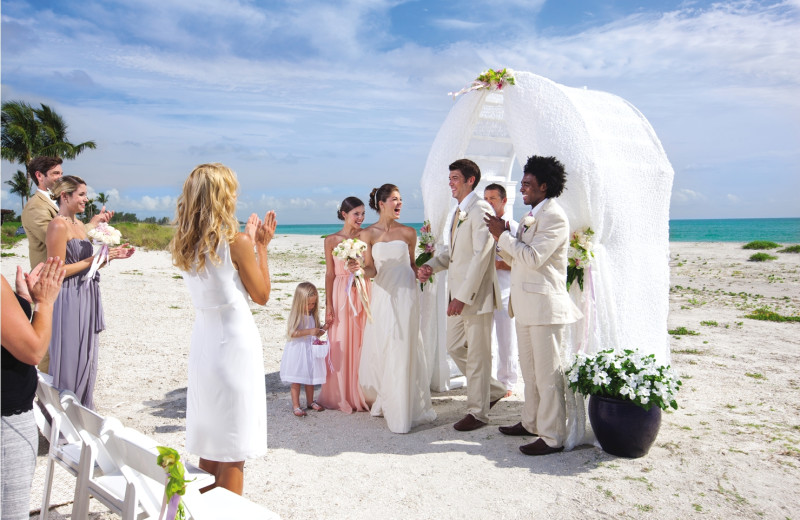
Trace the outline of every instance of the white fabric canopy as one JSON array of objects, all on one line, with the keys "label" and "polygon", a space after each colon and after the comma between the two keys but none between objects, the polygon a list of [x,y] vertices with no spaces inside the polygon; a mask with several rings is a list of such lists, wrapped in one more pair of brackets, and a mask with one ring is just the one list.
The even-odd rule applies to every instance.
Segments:
[{"label": "white fabric canopy", "polygon": [[[595,257],[582,294],[575,283],[570,294],[581,309],[590,311],[584,319],[568,328],[564,356],[565,365],[579,349],[588,353],[609,348],[638,350],[646,354],[654,353],[660,363],[670,363],[667,320],[669,302],[668,223],[673,170],[651,125],[637,109],[623,99],[608,93],[567,87],[531,73],[515,72],[516,85],[508,85],[501,91],[475,90],[458,98],[436,137],[423,172],[422,187],[426,219],[431,221],[433,234],[440,238],[437,248],[446,247],[449,211],[455,204],[448,187],[448,164],[461,157],[471,158],[480,165],[483,177],[477,192],[492,181],[506,184],[510,196],[518,190],[518,179],[511,179],[514,159],[521,167],[530,155],[554,156],[566,166],[567,187],[558,200],[567,213],[572,231],[589,226],[594,230]],[[444,328],[444,276],[423,293],[423,331],[432,372],[432,388],[437,391],[447,390],[451,368],[446,361]]]}]

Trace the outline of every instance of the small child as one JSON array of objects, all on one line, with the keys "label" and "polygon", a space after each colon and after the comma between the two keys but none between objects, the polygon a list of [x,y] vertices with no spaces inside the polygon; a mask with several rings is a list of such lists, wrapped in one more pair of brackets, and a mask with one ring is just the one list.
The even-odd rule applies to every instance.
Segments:
[{"label": "small child", "polygon": [[291,396],[294,415],[298,417],[306,416],[306,412],[300,407],[300,386],[305,385],[307,407],[316,411],[324,411],[323,407],[314,400],[314,385],[326,382],[327,373],[324,358],[315,357],[313,351],[313,340],[326,332],[327,325],[320,326],[318,300],[318,291],[312,283],[302,281],[296,288],[287,326],[287,336],[289,340],[284,349],[280,369],[281,380],[285,383],[291,383]]}]

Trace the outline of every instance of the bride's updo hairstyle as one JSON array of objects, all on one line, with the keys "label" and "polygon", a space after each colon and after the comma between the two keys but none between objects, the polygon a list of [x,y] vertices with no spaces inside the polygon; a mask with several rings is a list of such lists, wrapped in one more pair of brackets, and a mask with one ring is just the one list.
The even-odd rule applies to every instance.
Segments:
[{"label": "bride's updo hairstyle", "polygon": [[222,262],[217,253],[220,241],[224,240],[229,244],[233,242],[239,230],[239,224],[235,214],[238,184],[235,173],[227,167],[219,163],[198,165],[191,173],[184,184],[182,192],[177,201],[174,236],[169,246],[174,265],[184,271],[195,269],[199,273],[205,270],[206,255],[215,264]]},{"label": "bride's updo hairstyle", "polygon": [[357,207],[364,206],[364,203],[358,198],[354,196],[349,196],[343,200],[337,212],[337,216],[339,220],[345,220],[344,215],[348,213]]},{"label": "bride's updo hairstyle", "polygon": [[54,200],[59,201],[63,193],[69,195],[73,193],[82,185],[86,185],[85,181],[79,177],[71,175],[67,175],[59,178],[51,189],[51,198]]},{"label": "bride's updo hairstyle", "polygon": [[385,202],[390,197],[393,192],[398,191],[399,193],[399,187],[388,183],[372,190],[369,200],[369,206],[378,213],[380,213],[380,202]]}]

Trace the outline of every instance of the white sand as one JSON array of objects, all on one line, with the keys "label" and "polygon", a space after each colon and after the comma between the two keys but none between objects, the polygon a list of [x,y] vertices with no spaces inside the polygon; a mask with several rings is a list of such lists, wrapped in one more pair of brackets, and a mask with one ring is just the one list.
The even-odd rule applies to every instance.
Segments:
[{"label": "white sand", "polygon": [[[590,446],[546,457],[526,457],[516,449],[524,439],[501,436],[496,426],[516,423],[522,404],[521,389],[492,410],[490,426],[468,433],[456,432],[451,425],[464,415],[464,389],[432,396],[439,420],[402,436],[388,432],[382,419],[327,411],[299,419],[292,415],[287,386],[281,385],[278,373],[288,310],[296,282],[308,280],[323,288],[322,240],[318,237],[282,235],[269,246],[273,293],[266,307],[252,306],[263,340],[268,405],[269,451],[265,457],[246,463],[244,495],[289,519],[324,518],[687,518],[800,518],[800,374],[800,324],[755,321],[743,317],[752,306],[771,305],[784,315],[800,315],[800,254],[778,254],[778,260],[761,263],[747,262],[751,252],[734,243],[672,243],[671,328],[684,326],[701,334],[672,339],[673,365],[684,381],[679,410],[664,414],[659,437],[647,457],[632,460],[617,458]],[[130,260],[118,261],[102,271],[102,291],[108,329],[101,335],[100,367],[95,400],[100,413],[111,415],[183,453],[187,363],[193,315],[188,291],[165,252],[137,252]],[[62,504],[50,518],[69,518],[74,480],[59,470],[54,503]],[[27,266],[27,242],[23,241],[12,250],[19,256],[2,259],[2,272],[11,282],[16,264]],[[32,509],[39,509],[44,460],[41,456],[32,498]],[[92,518],[112,518],[93,500]]]}]

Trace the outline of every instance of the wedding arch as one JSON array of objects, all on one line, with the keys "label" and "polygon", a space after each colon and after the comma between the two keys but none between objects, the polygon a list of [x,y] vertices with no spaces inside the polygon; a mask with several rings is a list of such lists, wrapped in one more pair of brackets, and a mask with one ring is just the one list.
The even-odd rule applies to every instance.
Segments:
[{"label": "wedding arch", "polygon": [[[571,230],[592,227],[595,259],[587,271],[583,292],[573,283],[570,293],[586,317],[570,327],[566,334],[565,363],[578,350],[589,353],[608,348],[638,350],[646,354],[653,353],[660,362],[669,363],[667,321],[669,304],[668,227],[670,197],[674,172],[651,125],[635,107],[616,95],[584,88],[570,88],[529,72],[510,72],[515,84],[480,83],[477,79],[472,88],[458,98],[433,142],[421,181],[425,216],[431,223],[434,236],[441,237],[435,247],[442,248],[449,243],[449,216],[455,204],[448,187],[448,164],[463,156],[478,162],[483,175],[477,193],[492,181],[506,186],[509,197],[507,211],[511,212],[520,178],[513,178],[530,155],[556,156],[564,165],[568,174],[565,192],[558,199],[568,215]],[[451,378],[457,374],[446,354],[445,329],[445,277],[441,276],[422,293],[423,330],[433,391],[444,391],[452,387]]]}]

